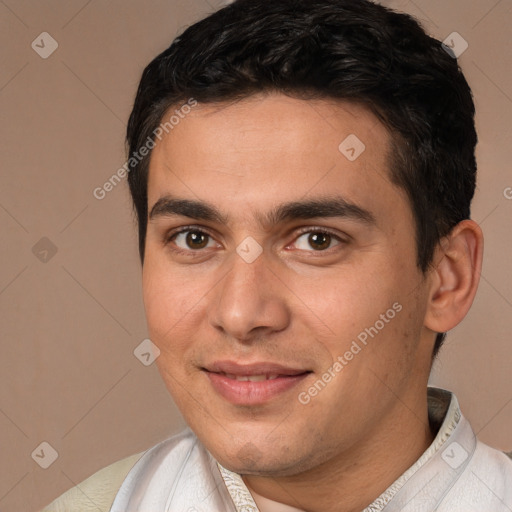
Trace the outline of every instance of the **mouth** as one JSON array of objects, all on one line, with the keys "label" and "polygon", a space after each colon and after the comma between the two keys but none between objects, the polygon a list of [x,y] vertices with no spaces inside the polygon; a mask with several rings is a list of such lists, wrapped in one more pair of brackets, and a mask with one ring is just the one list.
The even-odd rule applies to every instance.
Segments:
[{"label": "mouth", "polygon": [[219,361],[206,368],[202,368],[216,393],[233,405],[261,405],[289,394],[295,388],[312,372],[306,369],[289,367],[273,363],[262,362],[244,365],[229,361]]},{"label": "mouth", "polygon": [[230,379],[235,380],[242,382],[250,381],[251,382],[258,382],[266,380],[274,380],[280,376],[277,374],[273,374],[267,375],[263,374],[259,375],[244,375],[226,374],[222,374]]}]

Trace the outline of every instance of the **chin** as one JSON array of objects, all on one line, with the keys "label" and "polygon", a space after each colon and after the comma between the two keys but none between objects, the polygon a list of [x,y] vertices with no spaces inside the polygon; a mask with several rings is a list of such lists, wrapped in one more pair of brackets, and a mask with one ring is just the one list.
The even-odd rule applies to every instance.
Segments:
[{"label": "chin", "polygon": [[249,442],[231,451],[234,448],[232,444],[224,451],[221,447],[220,453],[210,452],[223,467],[238,474],[256,476],[269,476],[278,477],[291,476],[313,468],[317,462],[312,454],[300,453],[291,453],[290,447],[286,446],[277,447],[267,443],[265,447]]},{"label": "chin", "polygon": [[262,460],[258,461],[242,460],[219,460],[220,464],[227,469],[235,473],[248,476],[271,477],[287,477],[296,475],[304,472],[312,468],[315,465],[310,463],[302,463],[298,461],[274,460]]}]

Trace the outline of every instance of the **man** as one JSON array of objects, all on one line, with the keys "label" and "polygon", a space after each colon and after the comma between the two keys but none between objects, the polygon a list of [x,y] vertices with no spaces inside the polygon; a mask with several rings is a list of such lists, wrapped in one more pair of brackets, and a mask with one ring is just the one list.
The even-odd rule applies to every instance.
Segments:
[{"label": "man", "polygon": [[312,511],[512,511],[512,462],[503,454],[479,442],[450,391],[426,387],[432,362],[445,335],[465,317],[476,293],[482,260],[482,232],[469,215],[476,175],[474,109],[470,90],[450,50],[425,34],[414,19],[364,0],[239,0],[189,28],[145,69],[128,126],[130,188],[138,218],[145,304],[151,340],[159,350],[158,369],[190,428],[144,452],[108,467],[56,500],[46,511],[109,509],[113,512]]}]

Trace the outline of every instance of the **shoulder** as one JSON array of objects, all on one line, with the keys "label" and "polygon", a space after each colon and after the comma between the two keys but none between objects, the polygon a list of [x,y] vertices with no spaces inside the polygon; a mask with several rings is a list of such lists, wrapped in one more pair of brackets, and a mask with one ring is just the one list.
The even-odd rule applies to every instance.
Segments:
[{"label": "shoulder", "polygon": [[109,512],[116,495],[130,472],[135,476],[140,470],[140,466],[146,465],[148,461],[158,457],[162,454],[172,452],[173,459],[182,459],[195,444],[195,437],[188,428],[180,433],[159,443],[146,451],[135,454],[118,461],[98,471],[81,483],[70,489],[44,508],[40,512],[67,512],[76,510],[81,512],[94,511]]},{"label": "shoulder", "polygon": [[143,454],[123,482],[113,502],[110,512],[124,512],[131,510],[159,511],[164,510],[197,510],[196,505],[201,502],[201,510],[234,511],[233,501],[225,485],[217,462],[189,428],[180,434],[161,442]]},{"label": "shoulder", "polygon": [[463,505],[472,510],[480,510],[484,512],[493,512],[497,510],[506,510],[502,506],[512,507],[512,461],[510,456],[477,440],[477,445],[471,460],[453,488],[443,505],[449,508],[442,508],[438,510],[459,510],[458,506]]},{"label": "shoulder", "polygon": [[[124,480],[120,495],[141,493],[149,481],[161,481],[162,477],[169,484],[183,478],[188,478],[192,474],[198,474],[198,469],[210,457],[191,429],[187,427],[184,431],[161,442],[146,451]],[[123,499],[118,496],[119,501]]]},{"label": "shoulder", "polygon": [[118,490],[126,476],[139,459],[140,459],[144,452],[141,452],[118,461],[98,471],[82,482],[69,490],[60,496],[40,512],[68,512],[72,510],[103,512],[108,512]]},{"label": "shoulder", "polygon": [[478,440],[476,449],[473,457],[471,466],[472,472],[497,490],[504,490],[508,489],[507,495],[512,499],[512,460],[510,455],[493,448],[479,441]]}]

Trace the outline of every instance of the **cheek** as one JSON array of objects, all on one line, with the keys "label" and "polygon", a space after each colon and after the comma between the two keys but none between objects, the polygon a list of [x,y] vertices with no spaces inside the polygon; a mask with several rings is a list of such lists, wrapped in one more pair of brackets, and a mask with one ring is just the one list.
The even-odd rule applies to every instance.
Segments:
[{"label": "cheek", "polygon": [[393,304],[399,296],[399,290],[397,286],[389,276],[370,268],[360,268],[340,269],[335,273],[330,274],[328,279],[303,283],[301,293],[305,301],[323,322],[328,325],[335,334],[345,339],[356,335],[364,329],[373,325]]},{"label": "cheek", "polygon": [[[373,368],[386,368],[391,371],[402,368],[405,372],[410,363],[421,333],[423,304],[419,288],[411,294],[411,282],[420,278],[414,269],[403,267],[385,265],[379,271],[379,266],[373,266],[339,274],[324,287],[307,286],[304,296],[311,300],[308,304],[317,316],[329,327],[331,334],[321,339],[328,348],[333,359],[346,354],[350,361],[351,372],[362,366],[368,365]],[[346,351],[359,352],[354,356]]]},{"label": "cheek", "polygon": [[200,291],[194,280],[185,277],[179,272],[172,272],[163,264],[148,258],[144,265],[143,274],[143,294],[146,317],[151,338],[155,344],[164,346],[171,340],[181,340],[176,335],[177,330],[183,331],[186,326],[193,322],[193,318],[200,303],[198,303],[203,295]]},{"label": "cheek", "polygon": [[160,350],[160,354],[156,361],[157,368],[170,393],[182,411],[186,411],[190,405],[187,401],[187,394],[183,391],[188,388],[187,381],[189,377],[190,368],[188,362],[189,351],[193,349],[192,339],[198,323],[194,319],[197,308],[198,295],[190,283],[176,275],[161,269],[148,258],[143,270],[143,293],[149,336],[151,340]]}]

